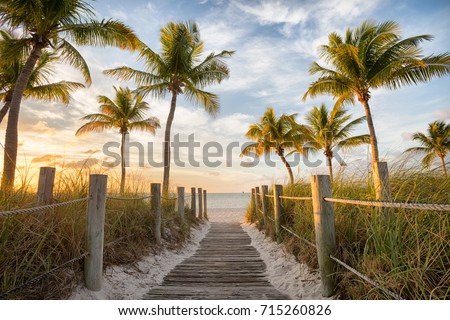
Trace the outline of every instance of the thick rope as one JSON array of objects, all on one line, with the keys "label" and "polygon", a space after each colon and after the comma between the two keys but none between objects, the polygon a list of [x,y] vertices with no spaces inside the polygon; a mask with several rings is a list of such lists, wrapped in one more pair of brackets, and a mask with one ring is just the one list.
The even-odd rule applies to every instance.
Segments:
[{"label": "thick rope", "polygon": [[368,282],[377,288],[378,288],[395,299],[398,300],[404,300],[401,296],[393,292],[369,278],[365,275],[359,272],[334,256],[330,255],[330,258],[335,261],[339,264],[359,277]]},{"label": "thick rope", "polygon": [[291,230],[286,227],[282,225],[280,226],[289,233],[296,237],[297,238],[301,240],[307,244],[315,248],[316,248],[316,245],[308,240],[300,236]]},{"label": "thick rope", "polygon": [[147,196],[136,198],[127,198],[121,197],[107,196],[106,198],[110,200],[127,201],[136,201],[148,199],[152,197],[152,195],[148,196]]},{"label": "thick rope", "polygon": [[346,199],[324,198],[325,201],[330,202],[349,204],[380,207],[395,208],[415,209],[422,210],[445,211],[450,211],[450,205],[438,204],[430,204],[408,203],[396,203],[392,202],[370,201],[352,200]]},{"label": "thick rope", "polygon": [[85,201],[89,199],[89,197],[78,199],[55,204],[47,205],[36,207],[20,209],[9,211],[4,212],[0,212],[0,217],[18,214],[29,213],[46,210],[54,208],[68,205]]},{"label": "thick rope", "polygon": [[60,269],[68,265],[78,261],[89,255],[89,253],[85,252],[85,253],[62,264],[53,268],[46,272],[10,290],[6,292],[0,294],[0,299],[2,299],[8,296],[18,290],[24,287],[34,283],[46,277]]},{"label": "thick rope", "polygon": [[282,199],[297,200],[312,200],[312,197],[296,197],[284,196],[280,196],[278,197]]},{"label": "thick rope", "polygon": [[174,201],[178,199],[177,197],[171,198],[161,197],[161,199],[170,201]]}]

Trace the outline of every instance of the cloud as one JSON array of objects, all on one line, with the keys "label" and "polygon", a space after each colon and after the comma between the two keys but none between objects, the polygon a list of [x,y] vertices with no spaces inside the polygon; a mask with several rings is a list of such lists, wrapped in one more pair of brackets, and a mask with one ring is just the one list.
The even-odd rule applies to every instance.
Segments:
[{"label": "cloud", "polygon": [[401,135],[402,140],[405,141],[411,141],[413,136],[413,134],[408,132],[402,132]]},{"label": "cloud", "polygon": [[62,158],[62,156],[58,155],[47,154],[42,156],[33,158],[31,162],[34,163],[45,163],[54,162],[58,159]]},{"label": "cloud", "polygon": [[47,122],[45,121],[39,121],[33,126],[32,126],[31,130],[36,131],[40,134],[52,136],[55,135],[56,131],[56,129],[48,126]]},{"label": "cloud", "polygon": [[256,17],[260,23],[265,24],[273,24],[280,23],[297,24],[306,21],[308,18],[308,12],[305,7],[301,7],[293,5],[289,5],[287,2],[275,1],[261,1],[258,5],[254,6],[249,5],[238,2],[233,2],[237,7],[246,13],[252,15]]},{"label": "cloud", "polygon": [[87,154],[92,154],[97,153],[101,151],[100,149],[94,149],[96,150],[90,149],[89,150],[83,151],[80,153]]},{"label": "cloud", "polygon": [[76,161],[62,162],[58,163],[59,166],[66,168],[77,168],[75,169],[84,168],[90,168],[100,163],[101,161],[100,159],[92,158],[89,158],[85,159]]},{"label": "cloud", "polygon": [[450,106],[449,108],[441,109],[434,112],[435,116],[440,120],[450,120]]}]

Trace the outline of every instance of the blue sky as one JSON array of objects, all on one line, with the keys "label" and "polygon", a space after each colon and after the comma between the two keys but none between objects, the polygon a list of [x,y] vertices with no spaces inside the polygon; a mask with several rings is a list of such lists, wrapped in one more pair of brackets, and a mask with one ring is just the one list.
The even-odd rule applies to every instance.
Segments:
[{"label": "blue sky", "polygon": [[[331,107],[333,101],[326,96],[303,102],[301,98],[314,77],[307,74],[310,62],[318,60],[317,47],[326,43],[329,32],[343,33],[347,27],[355,27],[368,18],[382,21],[391,19],[400,23],[404,36],[431,34],[435,36],[434,41],[423,44],[425,54],[440,53],[450,51],[450,4],[446,1],[391,1],[387,0],[277,1],[209,0],[173,1],[169,0],[147,1],[132,0],[124,1],[107,1],[97,0],[92,3],[99,17],[120,19],[133,28],[141,39],[153,49],[159,51],[159,29],[169,21],[185,21],[191,18],[198,23],[206,51],[236,50],[236,54],[229,60],[231,75],[229,80],[208,89],[219,94],[221,98],[221,111],[217,117],[211,118],[203,111],[181,98],[176,113],[172,133],[179,133],[186,139],[192,132],[200,142],[217,141],[225,146],[233,141],[245,142],[244,134],[249,124],[257,121],[267,106],[273,106],[278,113],[298,113],[298,120],[303,120],[306,112],[313,106],[323,102]],[[78,119],[83,115],[97,111],[96,95],[113,95],[112,85],[124,85],[101,74],[102,70],[123,65],[142,68],[133,54],[110,48],[80,48],[90,66],[94,81],[92,87],[76,92],[72,103],[67,107],[56,104],[25,101],[21,119],[21,142],[22,166],[62,164],[77,167],[89,156],[93,165],[105,157],[99,150],[106,141],[120,141],[118,133],[94,134],[79,138],[74,136],[74,132],[83,123]],[[413,87],[406,87],[396,91],[380,90],[374,91],[371,103],[382,158],[393,163],[405,148],[413,145],[410,140],[411,133],[425,130],[428,123],[438,119],[450,121],[450,76]],[[246,191],[253,185],[287,181],[286,170],[279,161],[274,169],[261,164],[255,168],[243,168],[238,165],[241,160],[236,150],[233,154],[233,167],[205,168],[181,168],[173,167],[171,179],[174,185],[193,185],[202,186],[212,191]],[[366,170],[367,148],[361,147],[343,156],[351,168]],[[131,174],[158,181],[162,179],[162,168],[137,168],[137,155],[133,153]],[[160,117],[164,129],[170,100],[149,100],[152,109],[151,114]],[[55,79],[82,80],[77,72],[66,66],[59,66]],[[130,139],[142,143],[162,141],[162,128],[155,137],[137,132],[131,134]],[[299,177],[308,178],[311,173],[326,173],[326,167],[310,168],[301,165]],[[363,116],[362,107],[358,104],[349,108],[355,116]],[[361,125],[355,133],[367,133],[366,125]],[[161,148],[155,145],[157,159]],[[34,158],[48,156],[40,161]],[[196,158],[201,159],[200,151]]]}]

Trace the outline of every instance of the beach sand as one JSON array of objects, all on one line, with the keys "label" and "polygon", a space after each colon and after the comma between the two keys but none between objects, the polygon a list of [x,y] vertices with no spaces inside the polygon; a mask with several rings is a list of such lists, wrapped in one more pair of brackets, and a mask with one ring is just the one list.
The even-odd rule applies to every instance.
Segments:
[{"label": "beach sand", "polygon": [[176,250],[164,250],[158,255],[150,255],[131,265],[113,266],[106,269],[103,288],[100,292],[92,292],[80,285],[69,299],[114,299],[118,300],[127,299],[140,299],[152,288],[162,283],[164,277],[178,264],[186,258],[192,256],[198,248],[199,243],[208,231],[211,222],[234,222],[241,223],[244,230],[248,233],[252,240],[252,244],[259,252],[267,267],[267,276],[272,285],[281,292],[288,295],[293,299],[322,299],[321,295],[320,280],[318,272],[310,272],[306,266],[297,262],[292,254],[287,253],[282,245],[272,241],[252,225],[244,223],[245,209],[208,209],[209,222],[206,222],[197,229],[193,230],[191,239],[182,247]]}]

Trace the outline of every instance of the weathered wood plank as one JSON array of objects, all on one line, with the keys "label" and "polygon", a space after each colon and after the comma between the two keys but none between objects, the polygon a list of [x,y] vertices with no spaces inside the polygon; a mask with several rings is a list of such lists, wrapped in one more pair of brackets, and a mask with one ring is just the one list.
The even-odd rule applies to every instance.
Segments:
[{"label": "weathered wood plank", "polygon": [[250,237],[245,233],[240,225],[236,223],[212,223],[209,232],[201,242],[199,248],[194,255],[187,259],[177,266],[165,277],[161,286],[153,288],[143,299],[288,299],[288,297],[276,290],[269,282],[266,275],[266,267],[257,250],[252,246]]}]

